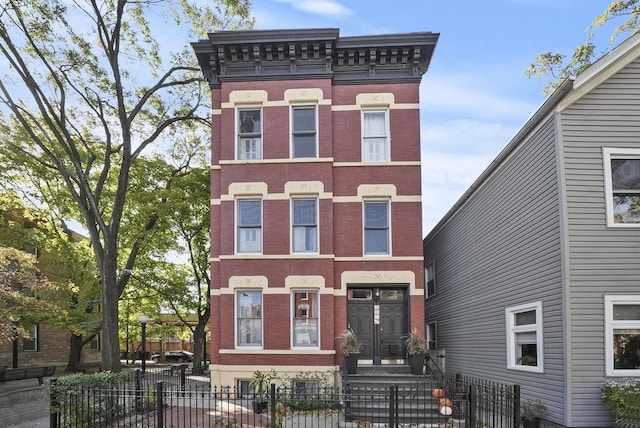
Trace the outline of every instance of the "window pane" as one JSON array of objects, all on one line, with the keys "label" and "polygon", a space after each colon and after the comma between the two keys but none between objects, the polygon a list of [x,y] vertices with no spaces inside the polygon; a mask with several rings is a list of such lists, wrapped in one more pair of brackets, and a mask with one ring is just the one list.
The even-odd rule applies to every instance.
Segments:
[{"label": "window pane", "polygon": [[364,161],[385,161],[387,157],[386,152],[386,139],[382,138],[373,138],[364,140]]},{"label": "window pane", "polygon": [[315,134],[311,135],[294,135],[293,142],[294,156],[295,158],[306,157],[316,157],[316,139]]},{"label": "window pane", "polygon": [[519,348],[519,357],[517,363],[520,365],[533,366],[537,366],[537,346],[534,342],[530,344],[522,344]]},{"label": "window pane", "polygon": [[534,310],[535,311],[530,311],[518,313],[515,314],[515,325],[518,326],[525,325],[536,324],[536,311]]},{"label": "window pane", "polygon": [[242,291],[237,293],[237,343],[240,345],[262,345],[262,294],[258,291]]},{"label": "window pane", "polygon": [[260,138],[242,138],[239,140],[238,153],[238,159],[261,159],[261,154],[260,150],[261,148],[261,142]]},{"label": "window pane", "polygon": [[261,221],[260,219],[261,215],[261,202],[254,200],[239,200],[238,203],[238,224],[241,226],[256,225],[260,225]]},{"label": "window pane", "polygon": [[613,205],[614,223],[640,223],[640,195],[613,195]]},{"label": "window pane", "polygon": [[613,320],[640,320],[640,305],[628,305],[613,305]]},{"label": "window pane", "polygon": [[317,347],[319,343],[318,339],[319,335],[318,308],[318,292],[314,291],[293,291],[294,316],[293,321],[293,346],[304,346]]},{"label": "window pane", "polygon": [[613,190],[637,189],[640,190],[640,159],[611,159],[612,179]]},{"label": "window pane", "polygon": [[613,337],[613,347],[614,369],[640,369],[640,329],[633,329],[621,330],[615,329]]},{"label": "window pane", "polygon": [[293,220],[295,225],[316,225],[316,203],[315,199],[296,199],[293,201],[294,207],[294,218]]},{"label": "window pane", "polygon": [[252,228],[250,229],[243,229],[239,230],[238,235],[238,248],[239,252],[249,252],[256,253],[261,252],[261,229],[257,228]]},{"label": "window pane", "polygon": [[365,253],[370,254],[379,253],[384,254],[388,253],[388,247],[387,230],[385,229],[382,230],[378,229],[370,229],[365,231]]},{"label": "window pane", "polygon": [[365,137],[378,136],[386,136],[385,116],[385,112],[364,112],[363,117],[364,124],[363,125],[363,133]]},{"label": "window pane", "polygon": [[261,129],[261,115],[260,109],[254,109],[250,110],[240,110],[238,113],[239,123],[238,125],[239,133],[260,133]]},{"label": "window pane", "polygon": [[313,252],[317,251],[317,238],[316,227],[294,227],[293,232],[293,252]]},{"label": "window pane", "polygon": [[29,330],[26,335],[23,339],[23,351],[38,351],[38,325],[34,324]]},{"label": "window pane", "polygon": [[384,227],[386,228],[388,224],[387,219],[387,202],[374,203],[368,202],[370,203],[365,203],[365,223],[366,227]]},{"label": "window pane", "polygon": [[304,131],[309,132],[314,132],[316,128],[315,125],[315,107],[308,107],[304,108],[293,108],[293,131],[296,132]]}]

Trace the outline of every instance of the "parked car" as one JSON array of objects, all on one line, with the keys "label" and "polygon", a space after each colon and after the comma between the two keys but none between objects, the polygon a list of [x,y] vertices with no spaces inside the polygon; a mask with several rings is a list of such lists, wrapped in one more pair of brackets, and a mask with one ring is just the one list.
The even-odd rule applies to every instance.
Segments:
[{"label": "parked car", "polygon": [[[173,350],[169,351],[166,351],[164,355],[165,362],[179,362],[177,363],[191,362],[193,359],[193,353],[183,350]],[[160,361],[160,353],[154,353],[151,357],[152,361],[156,362]]]}]

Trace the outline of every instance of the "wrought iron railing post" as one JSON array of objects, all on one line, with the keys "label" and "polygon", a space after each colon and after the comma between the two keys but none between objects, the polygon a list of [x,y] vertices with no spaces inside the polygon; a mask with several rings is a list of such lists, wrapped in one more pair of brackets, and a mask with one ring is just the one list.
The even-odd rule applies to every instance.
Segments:
[{"label": "wrought iron railing post", "polygon": [[185,367],[184,365],[180,367],[180,382],[182,394],[183,397],[186,389],[186,365]]},{"label": "wrought iron railing post", "polygon": [[157,428],[164,428],[164,423],[163,388],[163,381],[158,381],[156,384],[156,403],[157,419],[158,423]]},{"label": "wrought iron railing post", "polygon": [[468,403],[469,409],[468,408],[469,422],[469,426],[474,427],[476,426],[477,422],[476,423],[477,417],[477,403],[476,388],[472,385],[468,385],[467,388]]},{"label": "wrought iron railing post", "polygon": [[50,428],[59,428],[59,417],[60,417],[58,408],[59,402],[57,395],[57,391],[56,387],[57,379],[53,378],[55,379],[51,379],[51,385],[50,392],[51,390],[50,401]]},{"label": "wrought iron railing post", "polygon": [[516,428],[520,426],[521,418],[520,414],[521,396],[520,385],[513,385],[513,427]]},{"label": "wrought iron railing post", "polygon": [[272,425],[272,426],[276,426],[276,401],[277,397],[276,396],[276,386],[273,382],[270,386],[270,409],[269,407],[270,418]]}]

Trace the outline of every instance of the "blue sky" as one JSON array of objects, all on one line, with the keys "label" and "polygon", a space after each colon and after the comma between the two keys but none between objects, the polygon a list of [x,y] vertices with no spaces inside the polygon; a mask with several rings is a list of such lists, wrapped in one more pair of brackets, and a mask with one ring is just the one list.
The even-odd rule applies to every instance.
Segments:
[{"label": "blue sky", "polygon": [[[596,16],[604,11],[610,2],[598,0],[411,0],[252,0],[252,13],[256,20],[256,29],[308,28],[339,27],[341,36],[371,35],[423,31],[441,33],[430,68],[423,77],[421,88],[421,131],[423,183],[423,236],[427,234],[509,141],[545,99],[541,92],[545,83],[525,77],[524,72],[538,54],[549,51],[571,55],[573,48],[586,40],[588,27]],[[609,40],[614,25],[609,25],[597,30],[595,41],[599,52],[610,49]]]}]

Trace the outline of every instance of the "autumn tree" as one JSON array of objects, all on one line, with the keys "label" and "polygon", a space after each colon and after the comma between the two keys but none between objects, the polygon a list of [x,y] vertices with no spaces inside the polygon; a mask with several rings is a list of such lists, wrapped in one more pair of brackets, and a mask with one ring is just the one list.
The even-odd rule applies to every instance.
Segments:
[{"label": "autumn tree", "polygon": [[[174,177],[190,170],[187,157],[155,184],[148,182],[146,210],[136,210],[141,205],[132,198],[132,170],[145,156],[160,156],[185,134],[196,132],[199,126],[207,126],[209,92],[187,43],[202,36],[200,32],[251,26],[248,0],[214,0],[205,7],[198,7],[186,0],[176,2],[151,0],[134,1],[118,0],[65,2],[61,0],[4,0],[0,8],[0,67],[5,73],[0,79],[0,140],[0,155],[15,165],[24,164],[50,179],[49,183],[58,187],[50,202],[67,199],[76,205],[67,214],[79,213],[77,218],[88,232],[100,280],[103,315],[102,368],[114,371],[120,371],[118,332],[118,300],[134,270],[138,256],[148,250],[146,243],[161,219],[162,192],[171,186]],[[132,227],[127,242],[123,242],[123,230]],[[135,213],[135,221],[124,216]],[[175,46],[176,39],[184,42]]]},{"label": "autumn tree", "polygon": [[574,49],[572,56],[568,59],[566,54],[550,52],[539,54],[534,63],[530,64],[525,73],[527,77],[531,78],[535,76],[539,80],[549,78],[543,90],[543,94],[549,94],[567,77],[578,74],[589,66],[589,65],[602,54],[596,51],[596,46],[593,42],[594,32],[599,28],[610,22],[621,21],[614,29],[610,38],[610,46],[622,35],[637,31],[640,14],[640,0],[616,0],[608,5],[605,11],[596,17],[588,29],[587,40],[579,46]]}]

